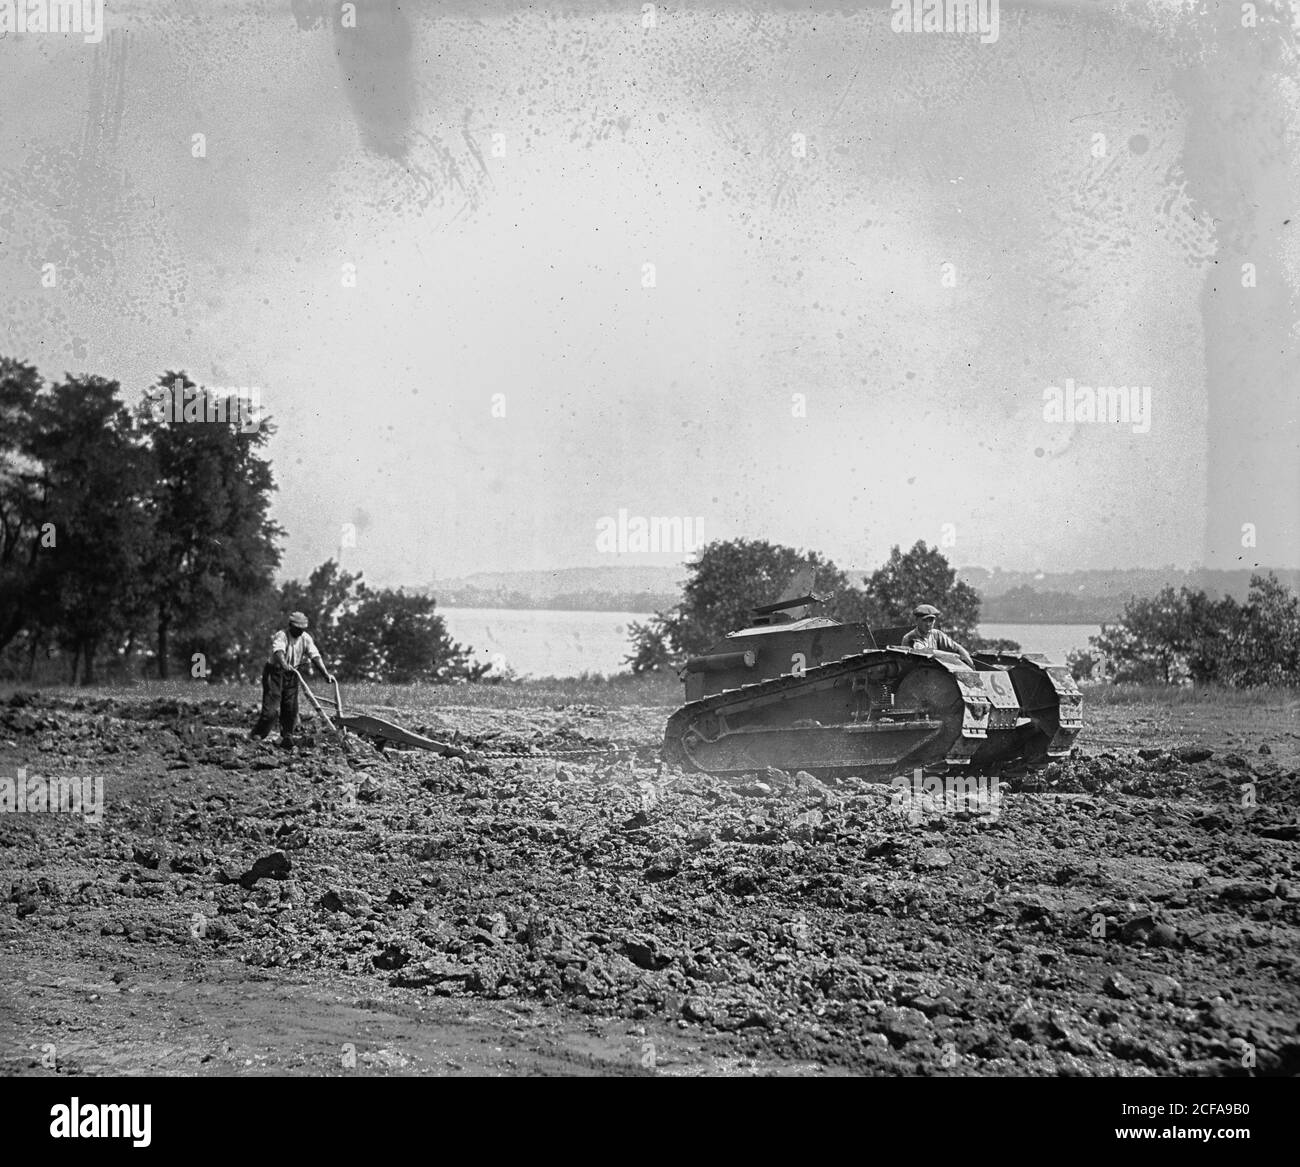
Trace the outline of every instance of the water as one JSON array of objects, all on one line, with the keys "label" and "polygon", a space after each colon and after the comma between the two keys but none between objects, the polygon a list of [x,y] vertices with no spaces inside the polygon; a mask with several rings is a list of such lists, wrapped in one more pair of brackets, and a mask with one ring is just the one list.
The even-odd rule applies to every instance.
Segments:
[{"label": "water", "polygon": [[1041,653],[1054,663],[1065,664],[1068,654],[1075,649],[1087,649],[1089,637],[1096,635],[1101,630],[1098,625],[1052,624],[1002,624],[991,623],[980,625],[980,634],[987,638],[1008,638],[1019,643],[1023,651]]},{"label": "water", "polygon": [[[630,623],[649,619],[647,614],[626,612],[439,608],[453,639],[474,649],[474,659],[512,668],[521,676],[575,676],[584,672],[610,674],[627,670],[622,660],[630,651]],[[1041,653],[1062,665],[1072,649],[1087,647],[1088,638],[1100,630],[1094,625],[1042,624],[983,624],[980,633],[987,637],[1005,637],[1019,642],[1023,650]]]},{"label": "water", "polygon": [[475,660],[494,663],[499,668],[510,667],[521,676],[575,676],[584,672],[610,674],[628,670],[622,659],[630,653],[630,623],[649,619],[648,614],[604,611],[527,610],[438,607],[453,640],[474,649]]}]

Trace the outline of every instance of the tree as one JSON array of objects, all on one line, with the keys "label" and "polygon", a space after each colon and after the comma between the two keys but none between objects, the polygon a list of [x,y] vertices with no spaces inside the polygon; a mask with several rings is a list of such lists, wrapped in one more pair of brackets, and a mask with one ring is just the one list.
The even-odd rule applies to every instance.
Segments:
[{"label": "tree", "polygon": [[359,601],[354,611],[345,614],[338,626],[338,650],[339,670],[352,679],[401,683],[481,679],[492,666],[473,662],[466,649],[452,640],[441,617],[435,613],[436,601],[430,596],[389,589],[371,590],[363,584],[359,589]]},{"label": "tree", "polygon": [[[470,650],[450,639],[433,597],[389,589],[370,589],[359,574],[344,573],[332,558],[314,569],[306,583],[287,581],[279,589],[279,627],[291,611],[303,611],[327,661],[332,663],[343,680],[405,683],[420,681],[440,683],[484,678],[492,666],[473,662]],[[263,657],[269,652],[269,631],[264,629],[260,651]]]},{"label": "tree", "polygon": [[842,571],[821,555],[763,541],[739,538],[728,541],[715,541],[704,547],[691,565],[680,604],[631,627],[632,651],[625,660],[635,674],[664,668],[706,650],[713,642],[751,622],[751,608],[775,601],[799,571],[812,573],[811,591],[827,596],[826,614],[853,618],[863,607],[862,595],[854,593]]},{"label": "tree", "polygon": [[1194,591],[1183,587],[1180,592],[1179,602],[1181,607],[1178,620],[1174,626],[1174,647],[1180,666],[1194,683],[1225,682],[1223,668],[1235,630],[1241,623],[1242,607],[1229,596],[1215,601],[1203,591]]},{"label": "tree", "polygon": [[1104,679],[1105,659],[1099,652],[1089,649],[1072,649],[1067,656],[1066,665],[1075,681]]},{"label": "tree", "polygon": [[150,552],[152,525],[145,505],[150,487],[149,458],[133,429],[128,412],[118,399],[119,383],[95,376],[69,377],[40,394],[34,404],[31,429],[21,451],[40,467],[34,478],[41,498],[35,519],[42,525],[51,523],[52,545],[41,549],[45,592],[45,621],[53,623],[58,642],[71,653],[71,677],[75,681],[80,663],[84,684],[94,683],[96,658],[102,647],[117,650],[131,641],[142,620],[149,599],[142,567]]},{"label": "tree", "polygon": [[282,604],[280,589],[272,588],[263,593],[258,594],[228,617],[223,633],[224,650],[217,659],[216,666],[221,676],[238,680],[259,680],[262,668],[270,656],[272,638],[276,629],[284,626],[287,613],[297,609]]},{"label": "tree", "polygon": [[231,667],[236,658],[231,633],[237,614],[272,589],[272,576],[281,556],[275,542],[285,532],[269,518],[270,497],[275,488],[270,466],[257,455],[271,431],[265,421],[251,432],[243,432],[235,419],[217,420],[218,412],[206,413],[210,395],[181,373],[166,371],[153,391],[195,391],[209,421],[184,423],[156,420],[143,402],[138,413],[139,425],[151,444],[155,484],[150,499],[156,534],[148,571],[156,620],[156,651],[159,677],[167,678],[174,641],[185,660],[201,652],[214,672]]},{"label": "tree", "polygon": [[[49,573],[42,580],[40,512],[43,498],[37,465],[30,456],[36,407],[45,384],[35,368],[11,358],[0,358],[0,651],[30,625],[47,623],[52,616]],[[36,644],[34,635],[30,642],[33,653]]]},{"label": "tree", "polygon": [[1090,638],[1090,644],[1111,661],[1116,681],[1158,681],[1169,683],[1175,678],[1178,653],[1177,645],[1181,640],[1179,628],[1183,612],[1176,590],[1167,586],[1155,597],[1135,597],[1127,602],[1119,622],[1103,625],[1099,634]]},{"label": "tree", "polygon": [[659,612],[654,614],[645,622],[632,622],[629,627],[632,650],[623,662],[629,666],[632,673],[637,675],[671,668],[675,663],[676,650],[673,646],[674,615]]},{"label": "tree", "polygon": [[1118,623],[1103,626],[1101,633],[1089,640],[1093,648],[1109,659],[1116,681],[1154,681],[1170,683],[1187,677],[1197,683],[1220,683],[1234,688],[1300,682],[1300,597],[1271,576],[1252,576],[1247,601],[1242,605],[1230,597],[1211,599],[1205,592],[1167,587],[1154,597],[1130,599]]},{"label": "tree", "polygon": [[842,571],[819,554],[754,540],[739,539],[710,543],[691,566],[680,604],[631,627],[632,651],[624,660],[635,674],[665,668],[703,651],[725,634],[750,624],[750,609],[776,599],[799,570],[813,572],[812,590],[827,597],[820,613],[845,622],[863,622],[876,629],[912,624],[912,610],[920,601],[935,604],[944,612],[944,628],[958,640],[972,642],[972,647],[1019,651],[1014,641],[979,641],[973,634],[979,618],[979,597],[972,587],[960,581],[940,551],[919,541],[906,555],[895,545],[887,562],[865,579],[863,589],[854,588]]},{"label": "tree", "polygon": [[313,570],[305,584],[296,580],[284,582],[280,587],[279,604],[283,618],[293,611],[301,611],[308,619],[314,638],[333,638],[336,634],[339,623],[349,609],[357,603],[359,590],[362,585],[362,573],[353,574],[342,571],[338,563],[331,558]]},{"label": "tree", "polygon": [[1220,638],[1219,679],[1235,687],[1250,687],[1264,685],[1294,685],[1300,682],[1300,596],[1282,584],[1271,572],[1268,576],[1252,575],[1246,603],[1237,610],[1235,621],[1229,625],[1227,634]]},{"label": "tree", "polygon": [[956,579],[956,573],[938,548],[930,548],[919,540],[908,553],[902,553],[899,546],[893,546],[888,561],[865,580],[865,594],[882,625],[894,626],[912,623],[912,610],[919,603],[929,603],[939,608],[943,614],[940,623],[943,629],[961,643],[975,640],[979,616],[979,596],[971,586]]}]

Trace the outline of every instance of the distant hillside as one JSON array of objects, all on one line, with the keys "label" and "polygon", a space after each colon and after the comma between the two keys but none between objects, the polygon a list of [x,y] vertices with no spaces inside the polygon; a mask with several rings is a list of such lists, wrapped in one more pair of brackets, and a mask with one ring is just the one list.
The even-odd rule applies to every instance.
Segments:
[{"label": "distant hillside", "polygon": [[612,565],[597,567],[475,574],[460,578],[436,581],[421,590],[435,597],[441,607],[464,607],[649,612],[669,607],[680,600],[680,584],[687,574],[685,566],[639,565]]},{"label": "distant hillside", "polygon": [[[1245,599],[1252,570],[1113,569],[1050,573],[1016,572],[962,566],[956,574],[981,595],[981,620],[991,623],[1101,623],[1117,620],[1127,598],[1154,595],[1165,586],[1182,587]],[[611,565],[596,567],[477,574],[435,582],[420,590],[435,597],[440,606],[455,607],[651,612],[674,606],[680,599],[680,585],[689,572],[686,566]],[[1300,591],[1300,570],[1276,570],[1280,582]],[[856,584],[869,572],[852,568],[845,573]]]},{"label": "distant hillside", "polygon": [[1268,574],[1271,570],[1284,585],[1294,588],[1300,585],[1300,570],[1260,568],[1234,570],[1180,569],[1176,568],[1084,570],[1060,573],[1014,572],[974,567],[957,568],[958,577],[972,585],[983,596],[996,596],[1016,588],[1028,587],[1040,592],[1053,591],[1100,598],[1154,594],[1166,586],[1186,587],[1219,596],[1227,594],[1239,599],[1245,599],[1252,574]]}]

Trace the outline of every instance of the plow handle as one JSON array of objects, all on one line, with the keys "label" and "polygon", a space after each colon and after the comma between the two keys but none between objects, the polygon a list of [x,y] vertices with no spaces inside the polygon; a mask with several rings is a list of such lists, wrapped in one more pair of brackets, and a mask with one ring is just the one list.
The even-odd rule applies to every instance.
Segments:
[{"label": "plow handle", "polygon": [[334,729],[336,733],[343,735],[341,696],[337,680],[333,680],[333,690],[337,717],[338,721],[333,721],[325,711],[302,675],[297,669],[290,666],[290,670],[297,677],[302,688],[322,719]]}]

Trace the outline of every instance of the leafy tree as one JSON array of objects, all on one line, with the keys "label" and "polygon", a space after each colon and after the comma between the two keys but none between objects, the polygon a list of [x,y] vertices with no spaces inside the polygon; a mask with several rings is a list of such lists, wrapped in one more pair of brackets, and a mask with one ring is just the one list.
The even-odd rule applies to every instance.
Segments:
[{"label": "leafy tree", "polygon": [[624,659],[635,674],[667,667],[690,655],[701,653],[722,636],[750,624],[751,608],[775,601],[798,572],[812,572],[811,590],[829,598],[824,613],[853,619],[863,606],[862,596],[854,593],[842,571],[821,555],[763,541],[739,538],[728,541],[715,541],[701,550],[683,587],[683,600],[671,610],[654,614],[649,621],[631,625],[632,652]]},{"label": "leafy tree", "polygon": [[975,638],[979,615],[979,596],[971,586],[956,579],[956,573],[938,548],[930,548],[919,540],[908,553],[902,553],[899,546],[894,546],[887,562],[865,579],[865,594],[882,625],[894,626],[913,623],[912,610],[919,603],[931,603],[943,612],[939,625],[959,642],[967,643]]},{"label": "leafy tree", "polygon": [[[44,497],[36,464],[30,457],[35,411],[44,383],[36,368],[11,358],[0,358],[0,651],[6,647],[30,625],[41,625],[52,620],[51,576],[41,571],[41,526],[39,519]],[[34,633],[28,636],[33,656],[37,642]]]},{"label": "leafy tree", "polygon": [[1099,651],[1088,649],[1072,649],[1067,657],[1066,665],[1075,681],[1090,680],[1103,680],[1105,673],[1105,658]]},{"label": "leafy tree", "polygon": [[725,634],[749,624],[751,608],[774,600],[799,570],[813,572],[813,590],[828,597],[822,613],[845,622],[863,622],[875,628],[911,625],[913,608],[920,602],[930,602],[944,610],[943,626],[953,636],[978,648],[1019,651],[1014,640],[980,641],[973,636],[979,615],[979,597],[972,587],[960,581],[940,551],[919,541],[907,554],[895,545],[887,562],[863,581],[863,589],[855,588],[835,564],[817,554],[756,540],[739,539],[710,543],[690,567],[691,575],[684,585],[682,601],[674,608],[631,626],[632,651],[624,660],[635,674],[665,668],[702,651]]},{"label": "leafy tree", "polygon": [[285,625],[287,613],[297,609],[283,605],[279,589],[272,588],[255,596],[229,616],[223,630],[224,649],[216,658],[213,671],[225,678],[247,681],[256,681],[260,679],[262,668],[270,655],[270,642],[275,630]]},{"label": "leafy tree", "polygon": [[295,580],[283,582],[279,595],[280,618],[277,627],[285,626],[289,612],[300,611],[308,617],[313,638],[334,640],[340,622],[348,610],[356,605],[363,574],[343,572],[336,560],[330,559],[315,568],[305,583]]},{"label": "leafy tree", "polygon": [[71,676],[75,680],[80,663],[85,684],[94,683],[96,658],[101,648],[128,650],[149,601],[143,566],[150,553],[152,529],[146,505],[150,484],[150,462],[133,429],[129,414],[118,399],[119,383],[94,376],[68,377],[37,397],[23,453],[40,466],[35,478],[41,499],[37,520],[53,524],[54,543],[41,557],[57,613],[54,618],[57,641],[71,653]]},{"label": "leafy tree", "polygon": [[677,654],[673,646],[674,615],[660,612],[654,614],[645,622],[631,622],[628,629],[633,650],[622,660],[635,675],[670,669],[675,665]]},{"label": "leafy tree", "polygon": [[269,651],[269,637],[273,628],[283,626],[289,612],[300,609],[307,616],[325,659],[334,666],[342,680],[406,683],[417,681],[440,682],[483,679],[492,666],[473,662],[470,651],[450,638],[433,597],[389,589],[370,589],[359,574],[344,573],[332,558],[314,569],[306,583],[288,581],[280,587],[278,614],[270,629],[264,629],[259,650],[263,659]]},{"label": "leafy tree", "polygon": [[1216,644],[1221,634],[1221,621],[1230,614],[1207,599],[1204,593],[1166,587],[1153,597],[1135,597],[1127,601],[1119,622],[1103,625],[1099,635],[1090,638],[1090,645],[1109,661],[1109,667],[1116,681],[1172,683],[1187,676],[1197,680],[1213,679],[1219,652]]},{"label": "leafy tree", "polygon": [[[271,431],[265,421],[254,431],[243,433],[236,419],[181,423],[158,420],[144,403],[138,413],[140,427],[149,440],[154,462],[155,486],[150,499],[156,535],[148,569],[156,618],[156,654],[160,677],[167,678],[174,640],[186,660],[199,651],[217,673],[234,661],[231,628],[237,613],[272,588],[272,576],[280,557],[275,541],[285,532],[269,518],[270,496],[275,488],[269,464],[257,456]],[[166,371],[152,392],[197,389],[184,373]],[[208,413],[209,392],[198,388],[198,401]]]},{"label": "leafy tree", "polygon": [[1229,683],[1222,672],[1234,633],[1242,619],[1242,607],[1229,596],[1219,600],[1212,599],[1203,591],[1194,591],[1184,587],[1180,591],[1181,614],[1174,628],[1174,648],[1177,655],[1180,677],[1183,670],[1194,683],[1220,682]]},{"label": "leafy tree", "polygon": [[357,607],[340,620],[338,656],[341,671],[347,676],[361,680],[407,683],[418,681],[480,680],[492,666],[473,662],[465,649],[450,638],[442,618],[435,613],[436,601],[431,597],[392,589],[372,590],[361,584]]},{"label": "leafy tree", "polygon": [[1246,603],[1237,610],[1235,620],[1228,626],[1228,633],[1220,638],[1221,649],[1219,658],[1218,679],[1235,687],[1250,687],[1264,685],[1294,685],[1300,682],[1300,596],[1282,584],[1271,572],[1268,576],[1252,575]]},{"label": "leafy tree", "polygon": [[1229,597],[1214,600],[1199,590],[1165,588],[1155,597],[1130,599],[1119,622],[1102,626],[1101,633],[1090,640],[1093,649],[1109,659],[1116,681],[1156,681],[1168,683],[1186,678],[1198,683],[1213,682],[1235,687],[1300,683],[1300,597],[1272,576],[1253,575],[1244,605]]},{"label": "leafy tree", "polygon": [[1172,681],[1177,673],[1179,630],[1183,608],[1173,587],[1166,587],[1155,597],[1135,597],[1127,602],[1119,622],[1103,625],[1098,635],[1090,638],[1090,645],[1111,661],[1116,681]]}]

